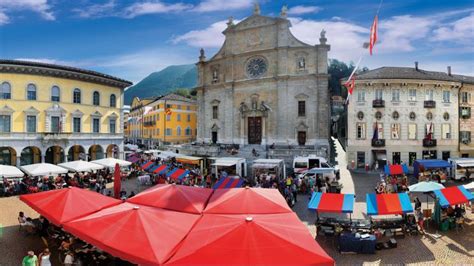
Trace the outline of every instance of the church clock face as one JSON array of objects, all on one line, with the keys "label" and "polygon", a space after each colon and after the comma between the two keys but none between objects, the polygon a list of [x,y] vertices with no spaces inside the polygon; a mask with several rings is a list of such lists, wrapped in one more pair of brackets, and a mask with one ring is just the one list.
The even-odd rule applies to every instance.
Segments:
[{"label": "church clock face", "polygon": [[249,60],[246,65],[246,71],[247,75],[251,78],[256,78],[261,76],[266,73],[267,69],[267,63],[265,59],[261,57],[257,57]]}]

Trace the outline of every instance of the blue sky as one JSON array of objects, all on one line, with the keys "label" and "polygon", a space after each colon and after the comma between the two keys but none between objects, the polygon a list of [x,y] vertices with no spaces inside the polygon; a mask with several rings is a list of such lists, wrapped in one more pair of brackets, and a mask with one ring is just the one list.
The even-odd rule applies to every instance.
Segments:
[{"label": "blue sky", "polygon": [[[185,0],[179,1],[157,0],[0,0],[0,58],[33,60],[75,66],[99,71],[137,82],[150,73],[170,65],[196,62],[201,47],[205,48],[208,58],[217,51],[224,39],[221,33],[229,16],[233,16],[238,21],[252,14],[255,0]],[[361,64],[372,68],[383,66],[411,66],[418,60],[422,69],[444,71],[449,64],[455,73],[474,75],[474,1],[459,0],[453,1],[429,0],[383,0],[379,16],[379,39],[373,56],[365,56]],[[348,1],[326,0],[291,0],[283,1],[260,0],[262,15],[277,16],[284,3],[288,6],[293,35],[310,44],[317,43],[320,31],[324,28],[331,48],[329,56],[346,62],[356,61],[361,54],[366,53],[362,48],[362,43],[367,42],[369,37],[369,29],[380,0],[354,0]]]}]

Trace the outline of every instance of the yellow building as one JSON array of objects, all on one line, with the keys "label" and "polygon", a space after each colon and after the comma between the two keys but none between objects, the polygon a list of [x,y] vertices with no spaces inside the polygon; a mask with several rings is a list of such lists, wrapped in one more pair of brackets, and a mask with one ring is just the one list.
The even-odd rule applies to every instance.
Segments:
[{"label": "yellow building", "polygon": [[123,157],[123,120],[122,112],[124,88],[130,86],[131,82],[97,72],[70,67],[42,63],[10,60],[0,60],[0,164],[23,165],[42,162],[59,163],[66,161],[82,159],[94,160],[106,156]]},{"label": "yellow building", "polygon": [[144,99],[140,100],[137,96],[133,99],[129,116],[128,125],[128,140],[135,144],[143,144],[148,147],[159,146],[163,144],[178,144],[190,142],[196,139],[196,120],[197,106],[195,101],[177,94],[172,93],[165,96]]}]

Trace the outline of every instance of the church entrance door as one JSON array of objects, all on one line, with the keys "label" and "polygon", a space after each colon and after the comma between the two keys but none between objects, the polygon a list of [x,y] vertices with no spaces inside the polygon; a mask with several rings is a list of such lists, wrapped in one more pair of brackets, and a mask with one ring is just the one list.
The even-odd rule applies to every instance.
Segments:
[{"label": "church entrance door", "polygon": [[298,143],[300,146],[304,146],[306,142],[306,132],[304,131],[299,131],[298,134],[297,139],[298,137]]},{"label": "church entrance door", "polygon": [[261,144],[262,136],[262,118],[260,117],[248,117],[248,143],[251,144]]},{"label": "church entrance door", "polygon": [[218,136],[216,131],[213,131],[212,134],[212,143],[215,144],[217,143]]}]

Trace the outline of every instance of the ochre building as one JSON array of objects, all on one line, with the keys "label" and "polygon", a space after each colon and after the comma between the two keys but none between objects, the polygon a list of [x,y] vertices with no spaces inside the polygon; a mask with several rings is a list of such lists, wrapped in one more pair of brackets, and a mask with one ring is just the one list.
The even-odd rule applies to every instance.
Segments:
[{"label": "ochre building", "polygon": [[41,162],[58,163],[74,160],[92,160],[107,157],[123,157],[123,120],[122,112],[124,88],[130,86],[131,82],[97,72],[70,67],[33,62],[10,60],[0,60],[0,164],[17,165],[24,165]]},{"label": "ochre building", "polygon": [[160,146],[164,144],[180,144],[190,142],[196,140],[196,134],[197,108],[195,100],[172,93],[164,96],[142,99],[135,97],[132,102],[126,130],[128,131],[127,140],[135,144],[142,144],[148,147]]}]

